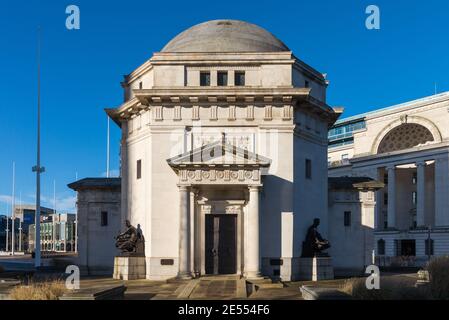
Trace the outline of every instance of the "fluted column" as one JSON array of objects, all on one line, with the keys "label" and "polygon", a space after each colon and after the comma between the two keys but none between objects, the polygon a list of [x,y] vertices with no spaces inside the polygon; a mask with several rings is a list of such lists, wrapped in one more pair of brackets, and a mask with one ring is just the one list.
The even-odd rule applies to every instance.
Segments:
[{"label": "fluted column", "polygon": [[417,168],[417,201],[416,208],[417,218],[416,216],[417,222],[417,227],[421,227],[425,225],[425,166],[425,162],[420,162],[416,164]]},{"label": "fluted column", "polygon": [[256,278],[261,275],[260,270],[259,242],[259,192],[260,186],[249,186],[249,195],[248,208],[247,212],[248,216],[246,220],[248,224],[246,230],[248,234],[246,238],[247,242],[246,249],[247,247],[247,252],[245,255],[246,259],[245,264],[245,274],[247,278]]},{"label": "fluted column", "polygon": [[388,196],[387,219],[387,224],[388,228],[395,228],[396,226],[396,170],[394,166],[392,166],[387,168],[388,176]]},{"label": "fluted column", "polygon": [[183,185],[179,185],[180,205],[179,235],[179,268],[178,277],[183,278],[191,278],[190,265],[190,195],[189,186]]}]

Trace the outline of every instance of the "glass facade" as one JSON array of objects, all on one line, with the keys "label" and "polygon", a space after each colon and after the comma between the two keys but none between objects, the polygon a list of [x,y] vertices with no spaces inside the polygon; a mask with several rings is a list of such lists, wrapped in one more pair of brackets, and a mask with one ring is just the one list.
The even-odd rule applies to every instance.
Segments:
[{"label": "glass facade", "polygon": [[353,132],[365,128],[366,124],[363,119],[358,121],[344,124],[338,124],[331,128],[328,133],[328,139],[330,148],[344,145],[353,144]]}]

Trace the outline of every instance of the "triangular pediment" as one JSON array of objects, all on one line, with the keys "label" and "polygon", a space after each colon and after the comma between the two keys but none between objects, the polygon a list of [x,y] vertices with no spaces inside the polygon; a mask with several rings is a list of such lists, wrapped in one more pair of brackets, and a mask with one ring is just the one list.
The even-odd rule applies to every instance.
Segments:
[{"label": "triangular pediment", "polygon": [[272,163],[270,159],[249,151],[221,141],[217,141],[192,150],[174,157],[167,160],[170,166],[175,167],[180,167],[204,165],[221,166],[240,166],[244,165],[264,167],[268,167]]}]

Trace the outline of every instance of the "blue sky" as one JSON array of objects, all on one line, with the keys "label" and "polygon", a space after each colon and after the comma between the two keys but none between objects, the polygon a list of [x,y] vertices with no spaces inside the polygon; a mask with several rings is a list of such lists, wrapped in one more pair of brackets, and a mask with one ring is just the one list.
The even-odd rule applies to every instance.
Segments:
[{"label": "blue sky", "polygon": [[[35,164],[36,50],[36,29],[39,24],[43,29],[42,70],[42,163],[47,169],[42,178],[43,205],[52,206],[54,179],[57,191],[57,208],[74,211],[75,194],[65,186],[75,180],[76,174],[79,178],[102,176],[106,169],[106,117],[103,108],[118,106],[122,100],[121,79],[148,59],[178,33],[195,24],[208,20],[225,18],[245,20],[262,26],[277,36],[301,59],[321,72],[327,73],[330,84],[328,91],[328,103],[333,106],[345,106],[347,116],[434,94],[436,82],[438,92],[449,90],[449,2],[441,0],[414,1],[396,0],[349,1],[345,0],[311,1],[307,0],[281,1],[141,1],[83,1],[30,0],[25,2],[2,1],[0,5],[0,130],[2,138],[0,148],[0,215],[6,211],[12,188],[12,161],[16,162],[16,202],[21,194],[24,203],[34,202],[35,182],[31,167]],[[81,30],[70,31],[65,28],[65,8],[72,3],[79,6],[81,13]],[[381,13],[381,30],[367,30],[365,26],[365,8],[372,3],[380,7]],[[119,129],[112,124],[111,137],[111,168],[117,171],[119,164]]]}]

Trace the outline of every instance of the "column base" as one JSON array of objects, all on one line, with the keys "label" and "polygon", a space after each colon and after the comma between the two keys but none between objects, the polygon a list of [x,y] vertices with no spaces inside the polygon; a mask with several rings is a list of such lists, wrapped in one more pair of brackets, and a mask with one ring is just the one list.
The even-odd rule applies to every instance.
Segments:
[{"label": "column base", "polygon": [[179,273],[176,278],[179,280],[190,280],[194,278],[192,274],[188,273]]},{"label": "column base", "polygon": [[259,272],[253,272],[247,271],[249,272],[244,273],[244,277],[249,280],[258,280],[263,279],[263,277],[261,273]]}]

